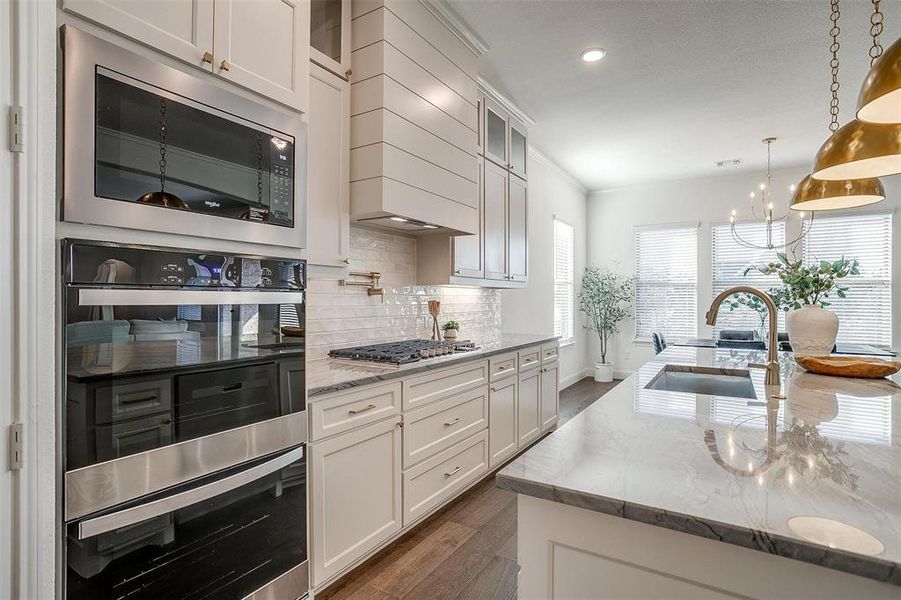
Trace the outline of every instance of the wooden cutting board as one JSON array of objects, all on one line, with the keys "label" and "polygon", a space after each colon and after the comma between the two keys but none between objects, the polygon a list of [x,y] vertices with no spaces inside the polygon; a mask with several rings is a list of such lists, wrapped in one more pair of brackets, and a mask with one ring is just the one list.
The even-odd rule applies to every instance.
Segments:
[{"label": "wooden cutting board", "polygon": [[813,373],[832,376],[855,378],[882,378],[897,373],[901,368],[901,362],[870,357],[857,356],[853,357],[818,356],[795,356],[795,361],[805,369]]}]

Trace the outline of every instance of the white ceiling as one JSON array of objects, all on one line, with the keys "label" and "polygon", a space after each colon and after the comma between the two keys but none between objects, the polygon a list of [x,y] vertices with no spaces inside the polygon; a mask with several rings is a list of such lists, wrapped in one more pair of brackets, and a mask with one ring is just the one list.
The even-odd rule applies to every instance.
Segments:
[{"label": "white ceiling", "polygon": [[[530,130],[532,143],[591,190],[608,189],[645,181],[720,174],[737,170],[715,168],[715,161],[740,157],[745,161],[738,170],[763,169],[766,157],[761,138],[775,135],[774,167],[809,164],[828,132],[829,74],[829,2],[825,0],[608,0],[449,0],[449,5],[490,47],[480,61],[481,74],[538,122]],[[844,0],[841,5],[841,123],[853,116],[857,92],[868,68],[870,1]],[[886,47],[901,34],[901,2],[882,2],[886,25],[882,40]],[[603,46],[609,53],[602,61],[589,65],[578,59],[583,48]]]}]

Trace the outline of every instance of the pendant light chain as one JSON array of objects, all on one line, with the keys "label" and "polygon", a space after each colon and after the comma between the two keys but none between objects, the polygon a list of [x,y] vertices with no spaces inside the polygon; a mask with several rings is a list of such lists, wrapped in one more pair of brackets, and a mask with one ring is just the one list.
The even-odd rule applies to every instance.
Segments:
[{"label": "pendant light chain", "polygon": [[870,34],[872,38],[872,45],[869,51],[870,61],[871,68],[883,52],[883,48],[879,41],[879,37],[883,31],[884,23],[884,16],[880,9],[880,0],[872,0],[873,8],[873,12],[870,19]]},{"label": "pendant light chain", "polygon": [[830,63],[832,80],[830,86],[831,95],[830,108],[831,120],[829,126],[830,132],[835,132],[839,127],[839,100],[838,93],[840,86],[838,78],[839,70],[839,54],[840,44],[838,40],[840,32],[839,21],[840,16],[839,5],[839,0],[831,0],[831,12],[830,19],[832,24],[829,33],[832,38],[832,42],[830,49],[832,56]]},{"label": "pendant light chain", "polygon": [[159,165],[160,169],[160,193],[165,192],[165,178],[167,162],[166,159],[166,110],[167,106],[166,99],[161,96],[160,99],[159,135],[160,143],[159,151],[160,155]]}]

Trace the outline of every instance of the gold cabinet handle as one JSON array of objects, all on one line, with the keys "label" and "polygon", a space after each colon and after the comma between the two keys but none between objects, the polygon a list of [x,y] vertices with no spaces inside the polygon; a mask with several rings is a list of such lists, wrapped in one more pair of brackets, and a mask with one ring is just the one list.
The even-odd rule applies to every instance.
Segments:
[{"label": "gold cabinet handle", "polygon": [[342,261],[344,264],[349,265],[350,265],[351,262],[349,258],[343,258]]},{"label": "gold cabinet handle", "polygon": [[359,414],[376,408],[376,405],[372,404],[370,404],[364,408],[358,409],[353,409],[349,410],[349,414],[353,415],[355,414]]},{"label": "gold cabinet handle", "polygon": [[444,426],[447,427],[453,426],[455,424],[461,421],[462,417],[457,417],[449,421],[444,423]]},{"label": "gold cabinet handle", "polygon": [[352,69],[348,68],[345,72],[345,74],[346,78],[350,79],[352,75]]},{"label": "gold cabinet handle", "polygon": [[202,62],[206,63],[211,64],[213,63],[214,57],[212,53],[210,52],[205,52],[202,56]]},{"label": "gold cabinet handle", "polygon": [[220,69],[224,71],[229,71],[231,66],[228,60],[222,60],[220,64]]},{"label": "gold cabinet handle", "polygon": [[449,478],[461,470],[462,466],[457,466],[449,472],[444,473],[444,478]]}]

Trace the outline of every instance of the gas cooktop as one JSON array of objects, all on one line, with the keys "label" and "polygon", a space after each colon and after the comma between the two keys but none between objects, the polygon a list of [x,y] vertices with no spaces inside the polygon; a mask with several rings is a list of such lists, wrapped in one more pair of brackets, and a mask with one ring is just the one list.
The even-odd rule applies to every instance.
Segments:
[{"label": "gas cooktop", "polygon": [[399,366],[430,358],[477,350],[479,348],[471,341],[441,341],[416,339],[396,342],[331,350],[329,356],[334,358]]}]

